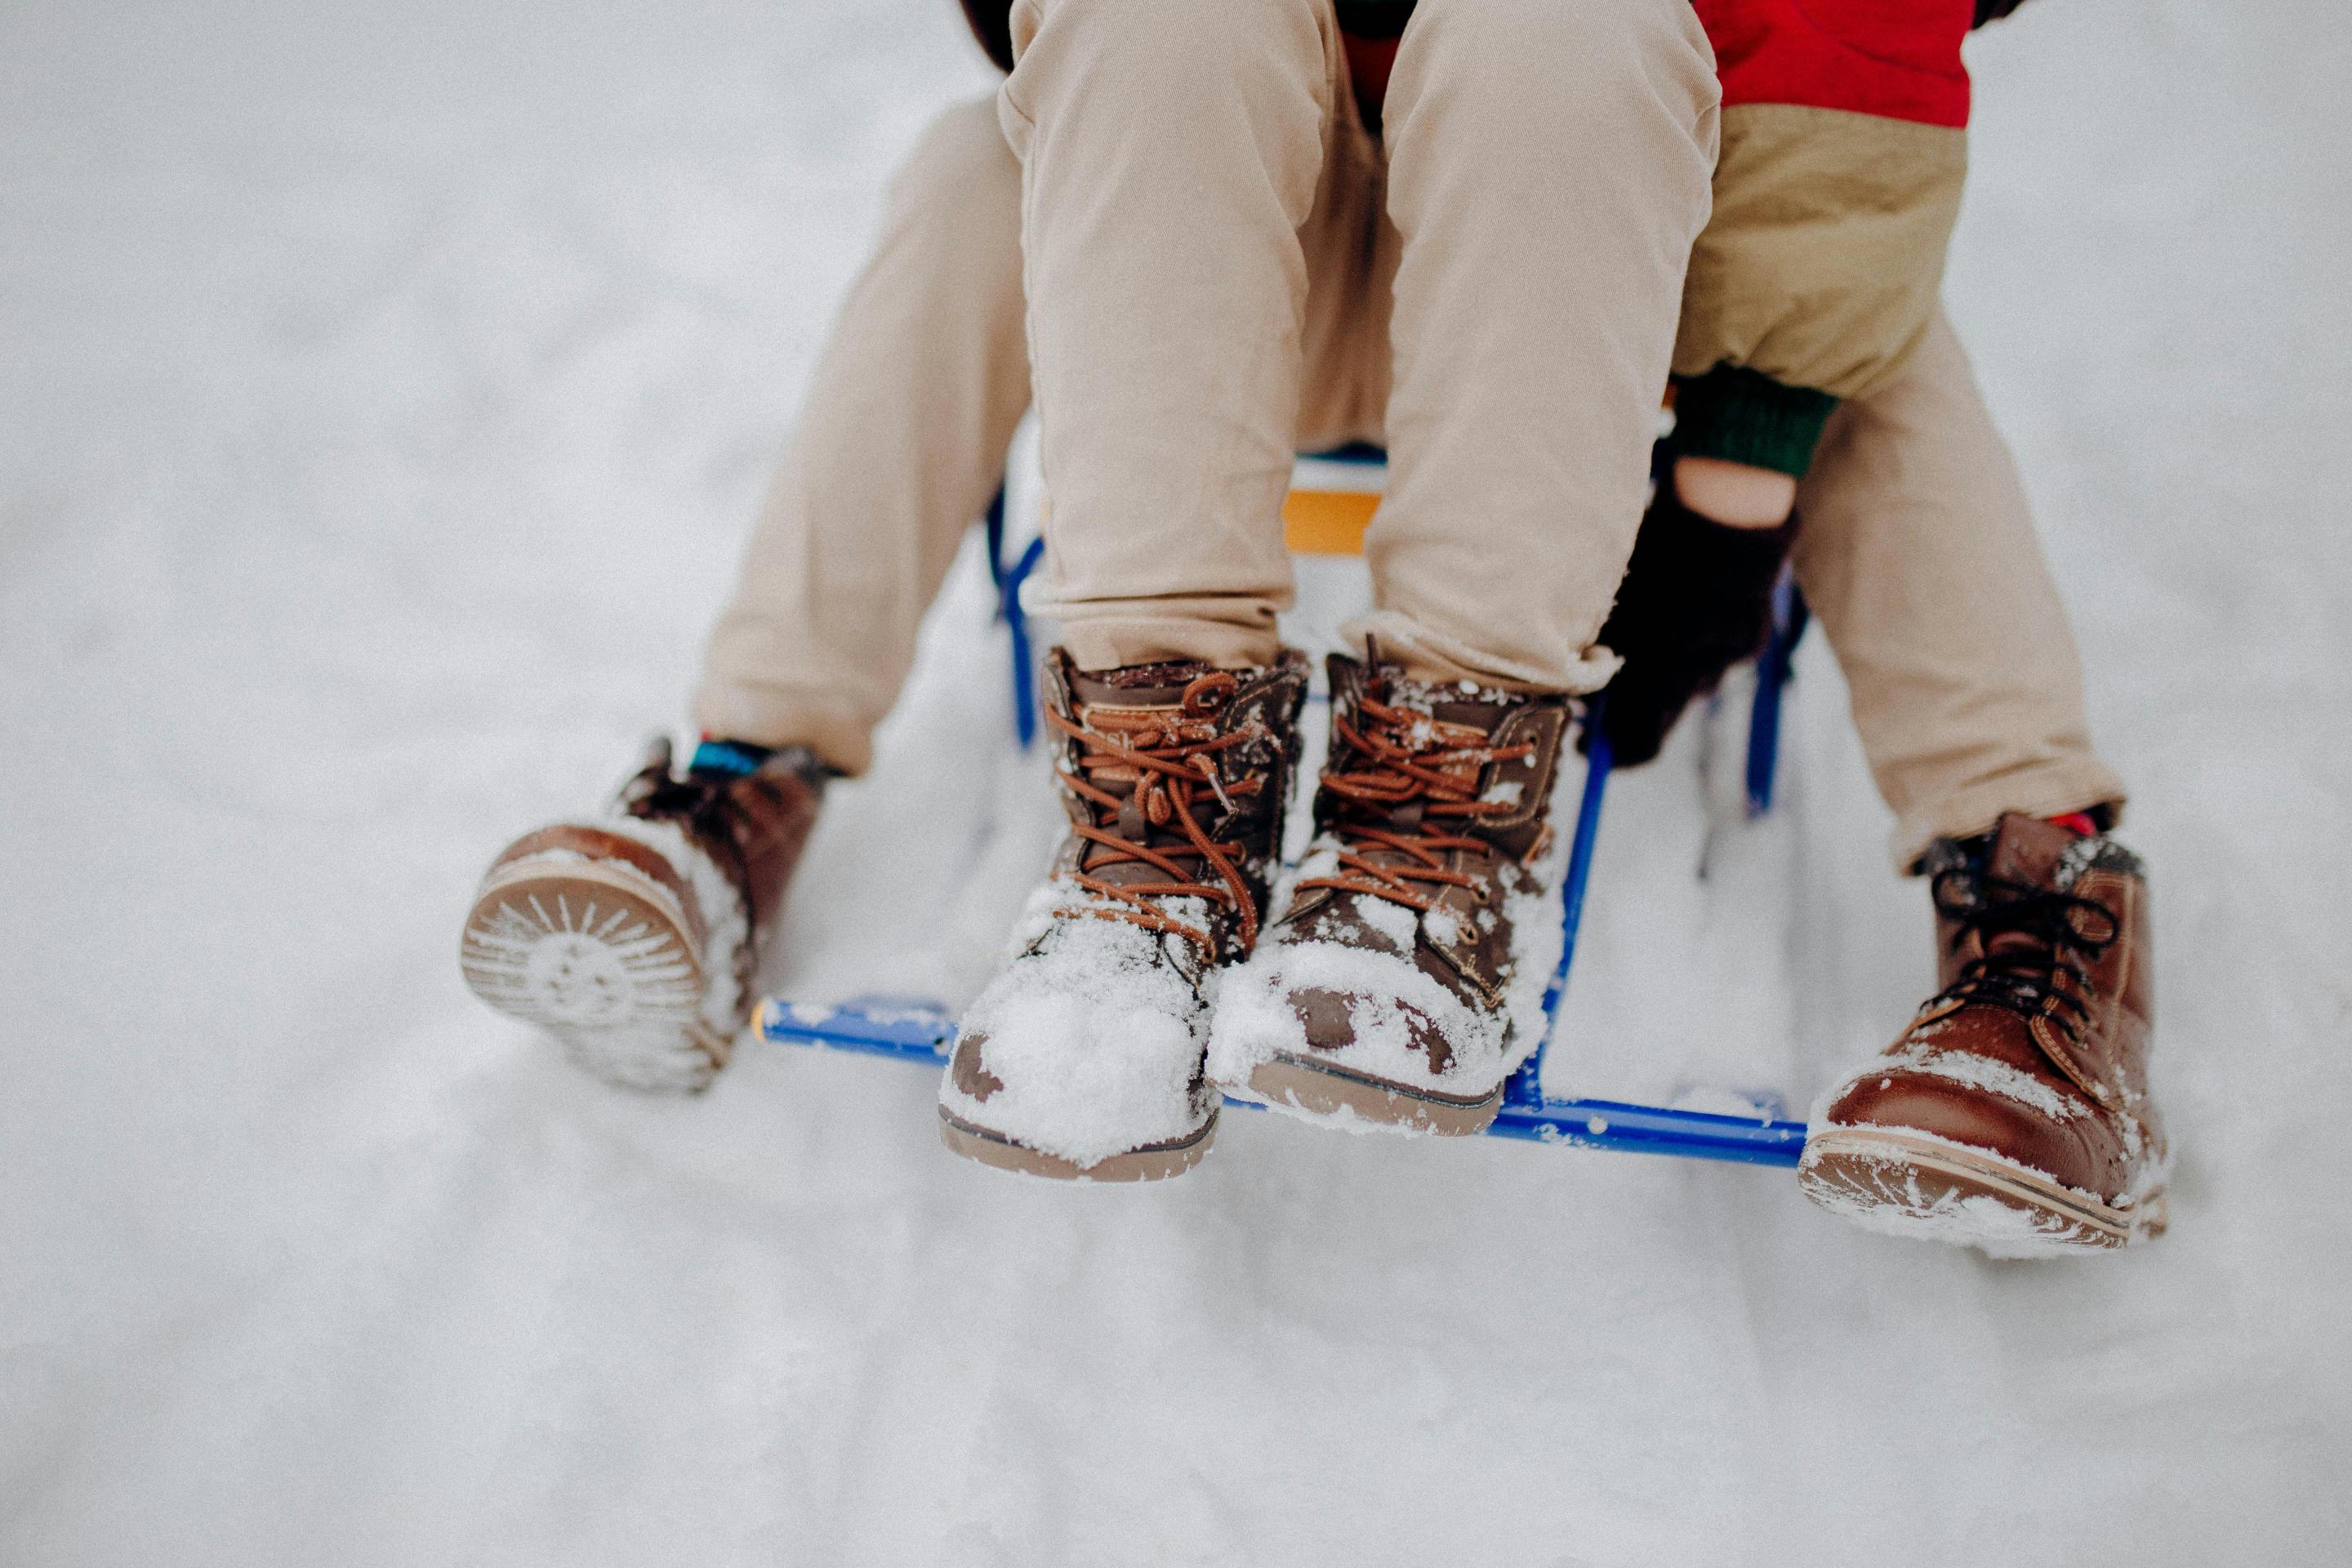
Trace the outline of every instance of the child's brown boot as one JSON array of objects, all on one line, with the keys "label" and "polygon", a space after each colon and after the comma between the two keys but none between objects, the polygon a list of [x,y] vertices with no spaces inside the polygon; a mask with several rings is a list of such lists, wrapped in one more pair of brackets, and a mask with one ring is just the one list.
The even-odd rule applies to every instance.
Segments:
[{"label": "child's brown boot", "polygon": [[1202,1076],[1210,997],[1223,968],[1252,950],[1264,914],[1297,754],[1296,721],[1307,683],[1307,663],[1294,653],[1260,670],[1223,671],[1188,661],[1081,673],[1056,649],[1046,668],[1047,715],[1071,833],[1024,914],[1014,955],[967,1012],[940,1093],[941,1138],[952,1151],[992,1165],[1055,1177],[1120,1182],[1173,1176],[1199,1163],[1213,1138],[1218,1098]]},{"label": "child's brown boot", "polygon": [[1310,1116],[1414,1132],[1458,1134],[1481,1132],[1494,1119],[1507,1079],[1542,1037],[1544,994],[1562,941],[1558,898],[1567,849],[1549,821],[1570,698],[1411,680],[1397,668],[1334,657],[1331,752],[1316,800],[1318,836],[1300,868],[1291,903],[1252,960],[1225,979],[1213,1036],[1211,1074],[1233,1094]]}]

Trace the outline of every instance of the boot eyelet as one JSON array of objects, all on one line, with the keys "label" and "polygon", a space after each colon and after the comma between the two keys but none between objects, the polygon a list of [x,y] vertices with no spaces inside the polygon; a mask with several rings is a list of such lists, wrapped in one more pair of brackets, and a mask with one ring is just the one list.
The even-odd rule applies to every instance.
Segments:
[{"label": "boot eyelet", "polygon": [[1181,710],[1186,716],[1202,717],[1212,715],[1222,710],[1238,691],[1239,679],[1230,671],[1213,671],[1194,679],[1186,689],[1181,699]]}]

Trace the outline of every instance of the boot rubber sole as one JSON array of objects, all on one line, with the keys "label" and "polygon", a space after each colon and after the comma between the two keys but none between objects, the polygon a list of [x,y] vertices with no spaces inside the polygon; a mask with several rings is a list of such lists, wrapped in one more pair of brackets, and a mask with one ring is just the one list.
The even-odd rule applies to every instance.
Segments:
[{"label": "boot rubber sole", "polygon": [[1467,1136],[1484,1133],[1496,1119],[1503,1096],[1503,1084],[1480,1096],[1460,1097],[1398,1085],[1332,1064],[1282,1053],[1255,1066],[1239,1097],[1263,1101],[1267,1107],[1326,1122],[1360,1122],[1375,1129],[1415,1135]]},{"label": "boot rubber sole", "polygon": [[583,1069],[616,1085],[647,1090],[689,1092],[706,1088],[728,1058],[732,1042],[701,1015],[707,979],[684,912],[667,889],[631,868],[574,855],[531,855],[500,867],[482,886],[465,923],[459,963],[468,986],[488,1005],[551,1034]]},{"label": "boot rubber sole", "polygon": [[1030,1147],[1004,1135],[961,1120],[942,1106],[939,1110],[941,1143],[954,1153],[996,1168],[1050,1179],[1102,1183],[1127,1183],[1162,1180],[1185,1173],[1202,1161],[1213,1142],[1218,1118],[1213,1111],[1199,1131],[1182,1139],[1151,1144],[1108,1157],[1088,1167]]},{"label": "boot rubber sole", "polygon": [[2168,1201],[2160,1187],[2129,1206],[2111,1205],[1990,1152],[1896,1129],[1835,1127],[1817,1131],[1808,1140],[1799,1168],[1800,1187],[1816,1203],[1882,1233],[1973,1246],[1998,1257],[2044,1257],[2128,1246],[2163,1234],[2168,1220]]}]

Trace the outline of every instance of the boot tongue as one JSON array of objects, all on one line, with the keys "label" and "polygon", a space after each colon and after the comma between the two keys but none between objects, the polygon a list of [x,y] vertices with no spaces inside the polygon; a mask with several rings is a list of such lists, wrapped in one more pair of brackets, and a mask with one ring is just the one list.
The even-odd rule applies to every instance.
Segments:
[{"label": "boot tongue", "polygon": [[1181,706],[1188,686],[1213,668],[1205,661],[1176,660],[1091,672],[1072,670],[1069,682],[1073,699],[1081,705],[1144,708]]},{"label": "boot tongue", "polygon": [[1490,736],[1511,710],[1512,700],[1504,694],[1486,690],[1467,682],[1433,682],[1409,678],[1393,666],[1380,668],[1378,685],[1388,704],[1427,714],[1440,724],[1457,726]]},{"label": "boot tongue", "polygon": [[[1413,722],[1412,729],[1420,731],[1394,737],[1409,745],[1432,746],[1441,751],[1476,746],[1493,734],[1511,710],[1507,700],[1460,683],[1423,681],[1408,677],[1392,665],[1357,670],[1372,697],[1412,716],[1426,715],[1426,723]],[[1384,810],[1366,804],[1355,809],[1361,817],[1397,832],[1423,833],[1428,801],[1415,797]],[[1440,770],[1456,775],[1465,789],[1475,793],[1483,768],[1456,763]],[[1402,850],[1360,849],[1381,862],[1410,858]],[[1423,761],[1424,765],[1433,765],[1433,756]]]},{"label": "boot tongue", "polygon": [[2070,847],[2081,837],[2070,828],[2053,823],[2019,815],[2002,816],[1985,868],[1990,878],[2042,889],[2057,888],[2061,866]]},{"label": "boot tongue", "polygon": [[[1068,672],[1070,694],[1078,717],[1091,728],[1123,742],[1146,745],[1164,742],[1192,684],[1213,672],[1213,666],[1200,660],[1172,660],[1103,670]],[[1096,784],[1122,798],[1121,807],[1107,826],[1130,842],[1186,855],[1192,853],[1188,838],[1173,822],[1153,824],[1147,817],[1136,772],[1124,766],[1093,770],[1089,775]],[[1168,872],[1148,862],[1129,861],[1099,867],[1090,863],[1110,853],[1097,848],[1086,855],[1087,871],[1114,885],[1166,880]]]},{"label": "boot tongue", "polygon": [[1508,710],[1505,705],[1490,702],[1479,702],[1465,699],[1432,702],[1431,715],[1442,723],[1465,727],[1490,736]]}]

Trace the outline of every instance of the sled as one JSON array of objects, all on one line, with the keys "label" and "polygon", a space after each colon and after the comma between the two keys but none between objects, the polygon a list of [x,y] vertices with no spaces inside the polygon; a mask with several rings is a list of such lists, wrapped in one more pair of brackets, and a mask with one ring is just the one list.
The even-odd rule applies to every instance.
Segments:
[{"label": "sled", "polygon": [[[1722,1100],[1756,1108],[1748,1115],[1610,1099],[1553,1096],[1544,1087],[1546,1061],[1556,1037],[1574,960],[1613,764],[1609,742],[1596,724],[1606,694],[1587,704],[1588,755],[1561,900],[1562,949],[1544,998],[1545,1034],[1507,1086],[1500,1110],[1486,1135],[1573,1146],[1793,1167],[1804,1148],[1806,1125],[1782,1116],[1777,1095],[1724,1092]],[[821,1005],[778,995],[761,1002],[754,1026],[766,1040],[876,1056],[943,1069],[956,1037],[955,1011],[943,1002],[920,997],[870,996]],[[1300,459],[1285,510],[1286,538],[1303,572],[1314,559],[1360,557],[1364,529],[1377,505],[1386,458],[1376,448],[1354,447]],[[1785,574],[1775,594],[1772,635],[1756,663],[1739,786],[1747,816],[1760,820],[1773,810],[1779,780],[1782,711],[1794,654],[1809,619],[1800,592]],[[1037,647],[1020,593],[1043,559],[1043,537],[1011,543],[1006,494],[1001,489],[986,514],[986,556],[998,616],[1009,631],[1013,724],[1017,745],[1034,748],[1039,731]],[[1328,703],[1320,689],[1309,700]]]}]

